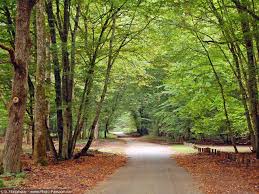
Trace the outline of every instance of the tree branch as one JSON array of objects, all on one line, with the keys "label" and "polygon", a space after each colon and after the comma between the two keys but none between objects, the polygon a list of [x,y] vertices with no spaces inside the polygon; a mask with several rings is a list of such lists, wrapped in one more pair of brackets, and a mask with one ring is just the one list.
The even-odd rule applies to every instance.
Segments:
[{"label": "tree branch", "polygon": [[248,9],[247,6],[241,4],[239,0],[231,0],[236,6],[239,10],[244,11],[246,12],[256,20],[259,21],[259,16],[255,14],[252,10]]},{"label": "tree branch", "polygon": [[13,49],[6,46],[0,43],[0,48],[7,51],[9,54],[11,62],[14,66],[15,67],[16,66],[15,57],[14,50]]}]

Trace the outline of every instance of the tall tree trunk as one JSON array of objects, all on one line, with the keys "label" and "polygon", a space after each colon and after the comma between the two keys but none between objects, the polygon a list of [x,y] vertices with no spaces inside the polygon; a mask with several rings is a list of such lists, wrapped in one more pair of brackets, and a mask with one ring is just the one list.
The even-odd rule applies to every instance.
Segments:
[{"label": "tall tree trunk", "polygon": [[58,55],[58,51],[56,37],[55,18],[54,16],[52,2],[51,0],[48,0],[46,6],[47,13],[48,17],[48,23],[50,31],[50,34],[52,46],[51,45],[52,58],[54,66],[55,87],[56,100],[55,98],[56,105],[57,125],[59,144],[58,154],[60,158],[61,156],[62,149],[63,135],[63,124],[62,105],[62,100],[61,81],[60,68]]},{"label": "tall tree trunk", "polygon": [[209,61],[209,63],[212,69],[214,75],[219,86],[220,91],[223,103],[224,112],[226,120],[226,123],[229,134],[230,135],[232,144],[236,153],[238,153],[238,152],[235,139],[234,134],[229,117],[229,116],[226,103],[226,99],[223,85],[222,84],[219,77],[214,65],[211,59],[209,52],[205,46],[202,40],[199,36],[197,32],[195,32],[195,34],[201,44],[203,48],[206,53],[206,55]]},{"label": "tall tree trunk", "polygon": [[44,13],[45,5],[44,7],[45,0],[38,0],[36,7],[36,17],[37,39],[37,65],[36,76],[35,99],[35,135],[34,158],[34,162],[42,165],[46,165],[47,161],[46,147],[47,139],[47,128],[46,123],[47,115],[47,101],[45,92],[45,88],[46,82],[45,83],[46,73],[46,50],[45,25],[45,18]]},{"label": "tall tree trunk", "polygon": [[[74,90],[74,70],[76,62],[75,54],[76,48],[76,37],[78,28],[80,13],[80,2],[77,6],[76,11],[76,15],[74,21],[75,21],[74,25],[74,29],[72,30],[71,31],[71,60],[70,62],[71,66],[71,70],[69,82],[70,93],[71,97],[71,113],[72,111],[72,101]],[[72,124],[69,132],[68,145],[68,153],[70,159],[72,156],[72,150],[74,138],[72,127],[73,127]],[[71,123],[72,123],[72,118],[71,119]],[[72,116],[72,113],[71,114]]]},{"label": "tall tree trunk", "polygon": [[80,133],[82,130],[85,123],[87,111],[89,100],[89,96],[92,89],[93,80],[95,63],[93,63],[88,71],[87,77],[85,83],[83,94],[80,104],[78,113],[77,120],[75,127],[73,137],[72,135],[71,147],[69,148],[69,152],[71,158],[72,157],[76,144],[76,142]]},{"label": "tall tree trunk", "polygon": [[92,124],[90,128],[90,135],[87,143],[81,151],[74,156],[74,158],[78,158],[82,156],[87,154],[87,152],[91,145],[94,138],[95,130],[98,123],[99,118],[105,98],[108,88],[110,77],[111,70],[116,58],[117,57],[113,55],[113,43],[115,35],[115,25],[116,17],[117,16],[113,15],[112,32],[109,45],[109,50],[107,67],[105,77],[104,84],[100,100],[97,105],[95,117]]},{"label": "tall tree trunk", "polygon": [[63,109],[63,137],[62,154],[62,158],[64,159],[68,159],[69,157],[68,151],[69,145],[69,138],[72,128],[72,97],[71,78],[71,67],[69,62],[68,45],[68,37],[69,23],[69,19],[70,0],[65,0],[64,3],[64,16],[63,27],[61,35],[62,47],[62,60],[63,68],[62,83],[62,87]]},{"label": "tall tree trunk", "polygon": [[14,67],[14,73],[12,89],[12,99],[10,103],[8,118],[8,125],[6,133],[4,146],[3,157],[3,167],[5,173],[15,173],[20,172],[21,168],[20,161],[20,157],[22,150],[22,132],[23,128],[24,118],[26,107],[27,94],[28,64],[30,48],[30,40],[29,33],[30,19],[31,11],[35,3],[34,1],[30,0],[17,0],[16,30],[14,60],[12,60]]},{"label": "tall tree trunk", "polygon": [[237,56],[235,47],[233,43],[231,42],[229,46],[229,48],[232,54],[236,69],[236,73],[237,73],[236,77],[239,85],[241,96],[242,103],[245,111],[245,114],[248,128],[250,135],[251,143],[252,147],[252,151],[255,152],[256,150],[255,140],[255,136],[251,120],[250,116],[250,112],[247,103],[248,99],[247,95],[246,90],[242,82],[242,78],[241,73],[238,56]]},{"label": "tall tree trunk", "polygon": [[242,32],[243,32],[243,40],[245,45],[247,58],[247,64],[248,80],[247,84],[249,101],[250,105],[251,119],[252,119],[255,130],[256,152],[256,158],[259,159],[259,121],[258,106],[258,102],[257,73],[258,71],[255,60],[254,51],[253,39],[250,28],[250,24],[248,15],[242,10],[239,8],[242,2],[244,3],[241,5],[247,7],[246,3],[248,2],[244,1],[241,1],[241,2],[239,0],[234,2],[238,11],[240,15]]},{"label": "tall tree trunk", "polygon": [[76,142],[81,131],[82,131],[86,118],[85,118],[87,106],[88,104],[89,95],[92,87],[91,78],[90,74],[88,74],[87,79],[89,82],[87,80],[84,87],[83,94],[80,104],[78,112],[77,120],[74,131],[70,145],[69,150],[69,156],[70,158],[74,155],[73,154],[76,144]]},{"label": "tall tree trunk", "polygon": [[[254,38],[256,43],[257,55],[257,61],[255,60],[256,71],[257,77],[257,85],[258,87],[259,79],[259,32],[258,21],[254,20],[253,21],[253,26]],[[257,99],[257,115],[255,119],[255,124],[256,132],[255,130],[256,142],[256,147],[257,159],[259,159],[259,98],[258,89],[256,93]],[[255,6],[253,4],[253,10]]]},{"label": "tall tree trunk", "polygon": [[[107,28],[110,20],[110,17],[108,16],[103,24],[101,32],[98,38],[98,40],[92,56],[88,57],[90,58],[89,68],[87,74],[86,80],[85,81],[83,94],[79,108],[76,125],[75,128],[74,133],[72,137],[71,145],[69,148],[69,153],[70,157],[72,157],[76,143],[78,137],[82,129],[84,124],[87,111],[85,110],[88,104],[89,98],[90,93],[92,89],[94,73],[95,69],[96,61],[99,51],[100,47],[102,43],[102,39]],[[87,38],[88,32],[87,34],[88,28],[87,29],[86,19],[85,21],[85,27],[86,31],[85,42],[86,49],[87,47]]]},{"label": "tall tree trunk", "polygon": [[34,107],[33,109],[34,97],[34,93],[35,91],[33,83],[29,75],[28,76],[28,80],[29,96],[29,102],[28,113],[30,120],[31,135],[31,139],[32,153],[33,155],[34,148],[34,144],[35,140],[34,136],[35,138],[34,131],[35,133],[34,128],[34,116],[33,114],[34,110],[33,112]]}]

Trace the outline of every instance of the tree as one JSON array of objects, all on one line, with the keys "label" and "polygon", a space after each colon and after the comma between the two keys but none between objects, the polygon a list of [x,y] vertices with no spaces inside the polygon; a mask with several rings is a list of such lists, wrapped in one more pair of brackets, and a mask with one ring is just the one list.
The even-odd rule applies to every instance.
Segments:
[{"label": "tree", "polygon": [[15,51],[2,46],[1,47],[9,52],[10,56],[14,69],[14,73],[12,89],[12,98],[9,105],[8,124],[6,133],[5,140],[3,155],[3,164],[4,172],[8,172],[15,173],[21,171],[20,161],[20,157],[22,150],[22,132],[24,120],[24,116],[26,108],[27,92],[28,66],[29,55],[30,49],[30,40],[29,33],[30,19],[31,11],[36,1],[30,0],[18,0],[17,3],[16,26],[15,39]]},{"label": "tree", "polygon": [[48,0],[46,4],[46,10],[48,17],[48,24],[50,33],[51,43],[51,49],[52,59],[54,67],[55,87],[55,91],[56,117],[56,122],[58,137],[59,142],[58,153],[59,157],[61,157],[62,150],[63,134],[63,120],[62,101],[61,83],[60,66],[58,52],[57,37],[56,33],[55,20],[53,9],[52,1]]},{"label": "tree", "polygon": [[35,99],[35,134],[34,153],[33,151],[34,157],[34,161],[44,166],[47,162],[46,148],[47,138],[47,101],[45,91],[46,79],[45,81],[46,75],[46,49],[45,26],[45,19],[44,15],[45,9],[44,2],[43,0],[39,0],[36,5],[36,14],[37,36],[37,65],[36,76]]}]

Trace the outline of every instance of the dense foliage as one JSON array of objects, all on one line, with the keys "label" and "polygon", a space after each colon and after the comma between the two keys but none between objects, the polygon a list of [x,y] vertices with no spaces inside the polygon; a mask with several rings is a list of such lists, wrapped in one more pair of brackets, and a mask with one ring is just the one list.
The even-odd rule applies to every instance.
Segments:
[{"label": "dense foliage", "polygon": [[[91,0],[74,1],[74,0],[56,1],[46,0],[46,45],[47,45],[46,96],[49,103],[48,119],[49,118],[48,131],[51,132],[51,136],[63,137],[59,127],[62,127],[62,122],[69,123],[63,130],[73,134],[63,141],[64,146],[68,146],[68,155],[73,154],[73,145],[64,145],[64,141],[73,142],[72,136],[77,140],[77,132],[80,138],[90,138],[94,129],[105,133],[113,129],[119,130],[120,128],[132,129],[132,118],[140,134],[143,130],[155,135],[165,135],[178,140],[200,139],[200,138],[230,139],[235,146],[235,138],[251,139],[254,149],[256,149],[255,141],[258,142],[258,61],[259,61],[259,3],[253,0],[140,1],[114,0],[114,1],[91,1]],[[1,25],[0,40],[3,49],[0,52],[0,120],[1,135],[7,127],[7,113],[12,84],[12,66],[10,65],[8,53],[3,45],[14,50],[16,2],[3,0],[0,5],[0,25]],[[29,86],[24,132],[29,137],[34,129],[34,116],[33,117],[35,80],[36,80],[36,49],[37,34],[36,35],[35,10],[32,12],[30,31],[32,46],[29,60]],[[59,147],[59,156],[67,157],[61,153],[62,147]]]}]

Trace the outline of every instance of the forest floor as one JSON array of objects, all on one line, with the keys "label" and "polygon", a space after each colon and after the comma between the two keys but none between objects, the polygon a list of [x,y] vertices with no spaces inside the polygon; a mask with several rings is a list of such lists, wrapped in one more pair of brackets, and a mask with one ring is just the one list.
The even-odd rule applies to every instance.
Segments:
[{"label": "forest floor", "polygon": [[[156,143],[164,145],[170,145],[172,150],[174,151],[172,158],[176,160],[177,164],[187,170],[194,178],[199,184],[199,188],[205,193],[209,194],[230,193],[236,194],[237,193],[243,194],[246,193],[259,193],[259,172],[257,167],[244,167],[240,166],[234,162],[224,161],[221,157],[203,154],[198,154],[197,150],[185,145],[173,143],[170,139],[160,137],[145,136],[147,137],[140,137],[141,141],[148,142]],[[234,152],[233,146],[223,145],[197,145],[203,147],[208,147],[216,149],[221,151],[228,152]],[[238,146],[238,150],[242,153],[250,151],[249,146]]]},{"label": "forest floor", "polygon": [[[77,160],[61,161],[57,162],[51,161],[48,166],[38,166],[34,165],[30,154],[28,154],[28,146],[24,146],[24,154],[22,159],[24,172],[15,176],[0,177],[4,181],[5,187],[11,187],[27,189],[67,189],[73,193],[84,193],[87,191],[100,194],[102,190],[112,193],[117,188],[116,192],[123,189],[129,193],[135,193],[140,190],[133,190],[146,184],[149,184],[142,189],[150,189],[151,192],[159,191],[159,193],[176,193],[182,189],[189,189],[194,193],[200,193],[193,189],[197,186],[203,193],[209,194],[230,193],[259,193],[259,173],[257,167],[242,167],[232,162],[223,161],[221,157],[203,154],[198,154],[196,150],[188,146],[184,145],[173,144],[169,141],[157,140],[146,138],[121,138],[117,139],[99,140],[94,142],[91,149],[95,157],[83,157]],[[77,146],[77,151],[86,143],[82,141]],[[187,186],[194,183],[194,187]],[[134,184],[139,185],[134,189]],[[126,164],[125,168],[119,168]],[[165,192],[160,189],[165,189]],[[127,154],[128,158],[124,155]]]},{"label": "forest floor", "polygon": [[[4,188],[13,188],[34,190],[35,189],[43,189],[62,190],[64,189],[71,193],[77,193],[75,194],[85,193],[85,191],[90,189],[95,186],[98,182],[102,181],[108,176],[112,174],[119,168],[127,163],[127,159],[124,155],[112,153],[107,153],[96,151],[96,147],[114,147],[120,145],[121,149],[123,149],[123,142],[114,140],[101,140],[95,142],[91,153],[95,156],[86,156],[79,159],[55,162],[50,160],[49,164],[46,166],[38,166],[32,163],[33,161],[28,153],[23,154],[22,161],[23,173],[19,174],[15,176],[4,176],[0,177],[3,181],[4,185]],[[84,144],[79,144],[78,149]]]},{"label": "forest floor", "polygon": [[259,173],[258,168],[254,167],[242,167],[233,162],[223,161],[219,156],[215,156],[203,154],[174,154],[172,158],[175,159],[178,165],[186,169],[194,178],[199,184],[199,188],[205,193],[209,194],[230,193],[236,194],[255,193],[259,193]]}]

